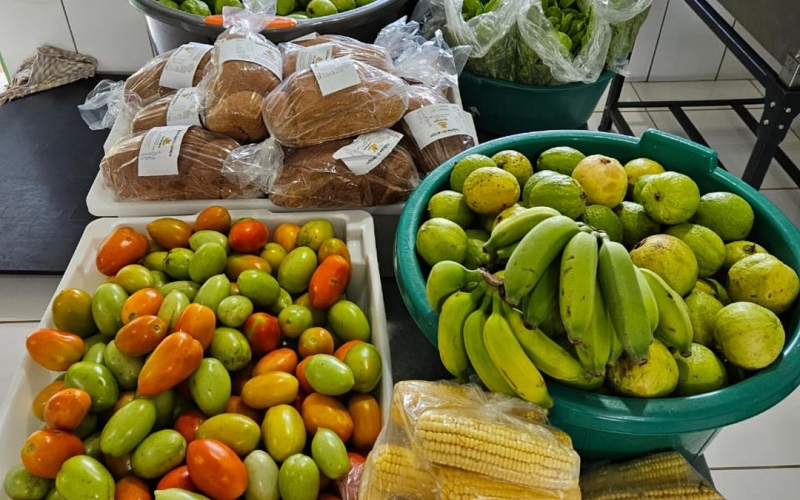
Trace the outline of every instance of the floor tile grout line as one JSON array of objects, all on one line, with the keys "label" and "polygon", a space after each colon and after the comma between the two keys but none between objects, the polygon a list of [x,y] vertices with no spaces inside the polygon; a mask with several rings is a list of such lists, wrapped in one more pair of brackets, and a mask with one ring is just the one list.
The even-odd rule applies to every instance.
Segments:
[{"label": "floor tile grout line", "polygon": [[729,471],[752,470],[785,470],[800,469],[800,465],[776,465],[772,466],[768,465],[763,465],[759,466],[741,466],[709,467],[709,471],[713,472],[718,471]]}]

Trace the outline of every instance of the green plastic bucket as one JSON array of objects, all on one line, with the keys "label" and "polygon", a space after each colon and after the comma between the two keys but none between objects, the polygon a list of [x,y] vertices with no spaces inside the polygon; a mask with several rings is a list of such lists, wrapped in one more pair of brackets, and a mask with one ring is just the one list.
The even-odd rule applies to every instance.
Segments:
[{"label": "green plastic bucket", "polygon": [[554,86],[540,86],[522,85],[511,82],[480,76],[464,70],[459,78],[459,88],[464,108],[472,113],[477,128],[499,136],[546,130],[577,130],[588,122],[614,73],[609,71],[602,73],[594,83],[576,83]]},{"label": "green plastic bucket", "polygon": [[[690,461],[699,456],[720,428],[752,417],[774,406],[800,385],[800,304],[796,303],[780,316],[788,335],[783,352],[771,366],[743,381],[718,391],[691,397],[646,400],[609,396],[573,389],[552,381],[547,383],[555,404],[550,414],[551,423],[571,435],[575,449],[587,460],[624,458],[654,451],[673,449],[682,452]],[[396,239],[394,267],[400,292],[412,317],[429,341],[436,345],[438,315],[426,304],[425,279],[415,251],[416,230],[425,218],[428,201],[433,194],[448,187],[449,176],[455,162],[468,154],[477,153],[488,155],[507,149],[515,149],[534,159],[543,151],[554,146],[571,146],[587,154],[603,154],[617,158],[624,163],[636,157],[650,157],[668,168],[692,176],[702,192],[727,191],[740,195],[750,203],[755,213],[755,224],[750,237],[766,246],[769,251],[795,270],[800,269],[800,232],[770,201],[739,179],[717,167],[717,152],[682,138],[656,130],[648,130],[641,139],[605,133],[577,131],[557,131],[533,133],[498,139],[473,148],[455,157],[429,174],[410,196],[400,217]]]}]

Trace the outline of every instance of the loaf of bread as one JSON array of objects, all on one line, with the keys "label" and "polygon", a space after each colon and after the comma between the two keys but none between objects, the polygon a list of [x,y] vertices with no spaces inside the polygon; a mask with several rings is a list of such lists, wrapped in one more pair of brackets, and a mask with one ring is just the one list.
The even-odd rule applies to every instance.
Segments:
[{"label": "loaf of bread", "polygon": [[256,186],[240,186],[223,176],[223,164],[228,155],[240,144],[225,136],[205,130],[200,127],[190,127],[183,137],[177,162],[178,175],[139,176],[139,162],[140,148],[148,132],[139,133],[117,143],[103,159],[100,166],[106,184],[113,192],[118,200],[177,200],[243,198],[257,197],[260,192]]},{"label": "loaf of bread", "polygon": [[[181,89],[174,94],[157,100],[140,109],[135,115],[131,123],[131,133],[136,134],[157,127],[173,125],[201,125],[200,114],[202,110],[202,104],[199,97],[194,89]],[[182,112],[179,116],[170,116],[170,107],[180,107]]]},{"label": "loaf of bread", "polygon": [[[240,28],[234,27],[228,29],[218,37],[212,52],[212,60],[207,77],[208,81],[203,83],[207,89],[205,113],[205,124],[208,129],[228,136],[242,143],[259,142],[266,138],[267,130],[261,117],[261,112],[264,102],[264,97],[280,84],[282,67],[280,59],[280,53],[276,46],[259,33],[246,31]],[[238,40],[248,40],[251,45],[274,57],[275,67],[273,71],[262,65],[252,61],[227,58],[223,45]]]},{"label": "loaf of bread", "polygon": [[391,127],[401,119],[407,108],[407,86],[404,81],[384,71],[374,68],[359,61],[350,61],[358,77],[359,83],[324,96],[312,69],[303,70],[292,74],[264,100],[263,117],[270,134],[286,147],[305,147],[350,137],[384,128]]},{"label": "loaf of bread", "polygon": [[[451,158],[476,145],[472,136],[464,134],[452,135],[438,139],[421,148],[414,137],[408,121],[404,119],[400,126],[408,138],[408,144],[417,167],[422,175],[427,174]],[[420,85],[412,85],[408,87],[409,103],[407,114],[424,107],[437,104],[450,104],[442,92],[436,89]]]},{"label": "loaf of bread", "polygon": [[126,98],[131,102],[141,106],[147,105],[157,99],[173,93],[178,89],[161,85],[161,78],[165,67],[172,56],[181,51],[185,54],[191,51],[200,51],[204,52],[198,63],[191,80],[191,84],[185,86],[192,87],[198,85],[203,76],[205,68],[211,57],[210,45],[191,43],[161,54],[151,60],[126,80],[125,87]]},{"label": "loaf of bread", "polygon": [[[284,43],[279,45],[283,58],[283,78],[287,77],[298,70],[307,69],[313,60],[308,60],[300,54],[308,54],[307,48],[327,44],[330,48],[330,52],[322,51],[326,56],[324,59],[331,59],[345,57],[360,61],[371,66],[388,72],[392,70],[392,63],[388,52],[382,47],[364,43],[349,37],[338,35],[320,35],[314,38]],[[300,56],[301,67],[298,68],[298,56]]]},{"label": "loaf of bread", "polygon": [[269,196],[272,202],[279,206],[294,208],[343,208],[364,207],[389,204],[405,200],[420,181],[410,153],[401,145],[397,145],[385,159],[366,174],[358,175],[351,171],[343,161],[332,158],[335,152],[353,142],[349,138],[295,150],[287,155],[282,170],[272,185]]}]

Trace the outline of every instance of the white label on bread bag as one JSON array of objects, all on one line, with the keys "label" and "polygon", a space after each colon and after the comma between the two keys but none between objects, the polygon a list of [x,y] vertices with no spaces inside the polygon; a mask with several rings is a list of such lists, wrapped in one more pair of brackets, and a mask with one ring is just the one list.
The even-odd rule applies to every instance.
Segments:
[{"label": "white label on bread bag", "polygon": [[472,135],[471,129],[467,121],[462,108],[455,104],[446,103],[425,106],[406,114],[405,120],[419,148],[423,149],[435,141],[457,135]]},{"label": "white label on bread bag", "polygon": [[469,135],[473,138],[474,144],[475,146],[480,144],[475,124],[473,114],[465,110],[463,112],[466,120],[469,127],[470,133]]},{"label": "white label on bread bag", "polygon": [[282,79],[282,61],[280,52],[274,45],[269,42],[263,42],[259,40],[242,38],[235,38],[221,41],[218,46],[218,50],[219,64],[233,60],[251,62],[263,67],[273,73],[279,80]]},{"label": "white label on bread bag", "polygon": [[140,147],[138,159],[138,175],[142,177],[179,175],[178,158],[183,138],[189,126],[169,126],[153,128],[147,132]]},{"label": "white label on bread bag", "polygon": [[176,89],[192,87],[195,73],[201,60],[208,51],[212,49],[211,45],[192,42],[180,47],[172,54],[166,63],[161,74],[159,81],[159,86]]},{"label": "white label on bread bag", "polygon": [[169,126],[182,125],[193,125],[202,126],[199,116],[200,107],[195,88],[185,88],[178,90],[173,97],[168,107],[166,115],[166,123]]},{"label": "white label on bread bag", "polygon": [[320,88],[323,97],[341,90],[357,85],[361,82],[355,65],[351,59],[347,58],[341,58],[337,59],[332,59],[311,65],[311,69],[315,76]]},{"label": "white label on bread bag", "polygon": [[358,136],[352,143],[337,150],[332,156],[335,159],[343,161],[349,169],[358,175],[364,175],[376,167],[386,158],[402,139],[403,135],[390,129],[383,129],[378,131]]},{"label": "white label on bread bag", "polygon": [[296,61],[295,71],[299,71],[310,68],[312,64],[323,62],[332,58],[334,45],[331,43],[321,43],[323,44],[314,45],[297,50]]}]

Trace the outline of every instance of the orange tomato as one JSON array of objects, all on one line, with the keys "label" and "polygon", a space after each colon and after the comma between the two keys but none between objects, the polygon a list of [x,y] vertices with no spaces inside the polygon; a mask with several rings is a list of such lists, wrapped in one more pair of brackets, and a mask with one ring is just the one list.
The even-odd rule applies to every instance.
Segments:
[{"label": "orange tomato", "polygon": [[307,363],[314,356],[312,355],[305,358],[299,363],[297,365],[295,371],[295,376],[298,380],[300,389],[307,394],[315,392],[308,382],[306,375],[305,370]]},{"label": "orange tomato", "polygon": [[188,378],[197,368],[202,360],[204,350],[201,344],[186,332],[176,332],[167,336],[153,351],[145,362],[138,376],[138,392],[140,396],[153,396],[172,388]]},{"label": "orange tomato", "polygon": [[300,226],[292,223],[283,223],[276,227],[273,236],[273,242],[280,244],[288,253],[296,247],[298,234],[300,230]]},{"label": "orange tomato", "polygon": [[179,331],[186,332],[198,341],[202,346],[204,350],[209,347],[216,325],[216,317],[214,311],[210,308],[204,305],[196,303],[192,303],[186,307],[179,317],[175,325],[174,331]]},{"label": "orange tomato", "polygon": [[150,245],[147,236],[130,227],[124,226],[115,229],[105,238],[98,249],[96,259],[96,266],[99,271],[106,276],[114,276],[124,266],[138,262],[148,253]]},{"label": "orange tomato", "polygon": [[149,486],[143,480],[133,476],[127,476],[117,481],[115,487],[115,492],[114,496],[115,500],[151,500],[153,496]]},{"label": "orange tomato", "polygon": [[350,271],[350,264],[346,259],[339,255],[334,254],[328,256],[317,268],[314,272],[309,283],[308,290],[309,299],[312,306],[319,309],[325,309],[330,307],[338,300],[345,289],[349,281]]},{"label": "orange tomato", "polygon": [[154,288],[144,288],[135,292],[126,299],[121,310],[121,317],[123,324],[127,324],[139,317],[149,315],[156,315],[163,301],[163,295]]},{"label": "orange tomato", "polygon": [[323,241],[318,251],[318,262],[322,262],[330,255],[334,254],[339,255],[347,260],[348,263],[352,263],[351,258],[347,245],[343,240],[333,237],[335,238],[330,238]]},{"label": "orange tomato", "polygon": [[157,484],[156,490],[162,490],[172,488],[178,488],[192,492],[198,492],[197,488],[191,480],[189,474],[187,465],[181,465],[166,473]]},{"label": "orange tomato", "polygon": [[84,444],[78,437],[71,433],[63,431],[50,429],[34,431],[26,440],[21,451],[21,462],[27,471],[34,475],[53,480],[64,462],[71,457],[84,454],[85,450]]},{"label": "orange tomato", "polygon": [[352,347],[358,344],[363,343],[363,341],[356,339],[344,343],[340,347],[336,349],[333,355],[341,361],[344,361],[344,359],[347,354]]},{"label": "orange tomato", "polygon": [[41,421],[44,421],[44,409],[48,400],[55,394],[65,388],[65,383],[63,379],[57,379],[52,382],[40,390],[38,394],[34,398],[31,405],[31,410],[35,417]]},{"label": "orange tomato", "polygon": [[119,479],[133,475],[131,463],[131,454],[127,454],[120,457],[113,457],[109,455],[104,455],[104,462],[106,467],[115,479]]},{"label": "orange tomato", "polygon": [[255,365],[252,372],[252,376],[262,375],[271,371],[280,371],[288,373],[295,373],[298,361],[297,353],[293,349],[287,348],[281,348],[270,352],[263,356]]},{"label": "orange tomato", "polygon": [[199,213],[194,224],[194,231],[207,230],[215,230],[227,234],[231,223],[231,217],[229,212],[225,207],[219,206],[210,206]]},{"label": "orange tomato", "polygon": [[298,339],[298,353],[302,359],[315,354],[333,354],[334,350],[334,339],[331,333],[323,327],[312,327],[305,330]]},{"label": "orange tomato", "polygon": [[272,371],[252,378],[245,383],[241,392],[241,397],[245,404],[256,409],[266,409],[281,404],[289,404],[295,401],[297,397],[299,386],[297,379],[292,375],[284,372],[276,371]]},{"label": "orange tomato", "polygon": [[368,394],[355,394],[350,399],[348,403],[347,410],[351,417],[354,425],[351,439],[351,443],[355,448],[369,450],[374,444],[381,430],[381,414],[380,407],[376,399]]},{"label": "orange tomato", "polygon": [[43,413],[44,420],[48,428],[69,431],[74,430],[83,420],[89,412],[91,408],[91,396],[86,392],[80,389],[74,388],[67,388],[59,391],[52,395],[48,400],[45,405]]},{"label": "orange tomato", "polygon": [[207,495],[217,500],[236,500],[247,488],[247,471],[241,459],[226,445],[219,441],[212,439],[197,439],[188,445],[186,455],[186,462],[191,480],[203,494]]},{"label": "orange tomato", "polygon": [[333,431],[346,443],[352,435],[354,430],[354,421],[342,403],[333,397],[317,393],[310,393],[303,402],[301,409],[301,413],[305,425],[308,432],[313,435],[319,427],[329,428]]},{"label": "orange tomato", "polygon": [[119,396],[116,402],[112,408],[110,412],[109,417],[115,413],[128,403],[132,401],[137,397],[135,391],[124,391],[120,392]]},{"label": "orange tomato", "polygon": [[235,252],[242,253],[258,253],[266,244],[269,239],[269,229],[262,223],[254,219],[245,219],[237,222],[232,225],[228,236],[230,246]]},{"label": "orange tomato", "polygon": [[51,371],[65,371],[74,363],[80,360],[85,352],[85,345],[82,338],[73,334],[53,329],[39,329],[30,334],[26,340],[26,348],[29,354],[38,364]]},{"label": "orange tomato", "polygon": [[117,333],[114,340],[116,346],[120,352],[126,355],[135,357],[144,355],[153,351],[167,336],[169,328],[165,321],[156,315],[146,315],[137,317],[121,328]]},{"label": "orange tomato", "polygon": [[188,248],[189,244],[189,239],[192,233],[192,227],[184,221],[175,218],[163,217],[154,220],[147,225],[146,229],[151,238],[165,250],[169,250],[180,247]]},{"label": "orange tomato", "polygon": [[263,420],[263,416],[262,412],[250,407],[242,400],[241,396],[232,395],[229,399],[226,406],[225,413],[234,413],[246,416],[256,422],[260,422]]},{"label": "orange tomato", "polygon": [[183,436],[188,444],[194,440],[197,429],[208,417],[202,412],[198,410],[187,410],[178,416],[175,421],[173,428]]}]

